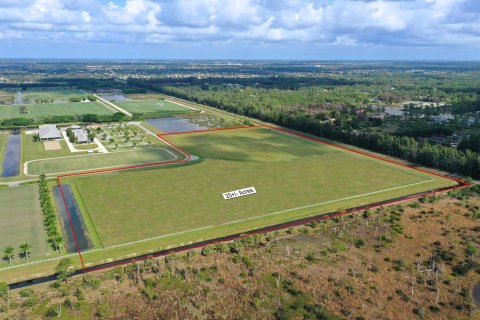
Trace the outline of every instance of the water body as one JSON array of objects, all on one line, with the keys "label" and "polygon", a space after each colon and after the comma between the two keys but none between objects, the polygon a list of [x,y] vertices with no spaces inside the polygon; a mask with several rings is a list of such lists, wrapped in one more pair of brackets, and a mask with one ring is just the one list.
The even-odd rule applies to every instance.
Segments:
[{"label": "water body", "polygon": [[23,93],[21,92],[17,92],[16,95],[15,99],[14,104],[24,104],[23,95]]},{"label": "water body", "polygon": [[112,94],[110,95],[101,95],[102,98],[108,101],[129,101],[131,100],[123,95],[119,94]]},{"label": "water body", "polygon": [[183,118],[177,117],[166,117],[162,118],[152,118],[144,120],[149,123],[158,129],[164,132],[169,133],[181,132],[199,130],[206,130],[209,128],[192,123],[187,120]]},{"label": "water body", "polygon": [[8,136],[8,137],[3,164],[3,168],[2,175],[4,177],[11,177],[16,176],[19,174],[21,150],[21,136],[18,134],[12,134]]},{"label": "water body", "polygon": [[476,306],[476,307],[480,309],[480,282],[479,282],[475,284],[472,291],[472,297],[473,301]]},{"label": "water body", "polygon": [[[66,184],[61,184],[70,215],[77,240],[80,250],[85,250],[90,249],[92,245],[88,237],[85,225],[77,203],[70,185]],[[64,240],[67,251],[71,253],[73,252],[77,252],[77,248],[68,216],[63,200],[59,186],[54,186],[53,191],[56,203],[60,211],[60,217],[62,221],[64,233]]]}]

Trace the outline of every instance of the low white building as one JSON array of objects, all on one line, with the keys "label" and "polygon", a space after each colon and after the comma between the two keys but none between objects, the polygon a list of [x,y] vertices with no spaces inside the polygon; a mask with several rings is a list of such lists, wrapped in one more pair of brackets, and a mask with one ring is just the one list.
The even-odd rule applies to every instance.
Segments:
[{"label": "low white building", "polygon": [[44,141],[49,140],[60,140],[61,136],[60,132],[55,125],[47,124],[45,125],[40,125],[39,128],[38,132],[40,140]]},{"label": "low white building", "polygon": [[76,142],[79,143],[86,143],[90,142],[87,131],[83,129],[76,129],[72,131],[76,139]]}]

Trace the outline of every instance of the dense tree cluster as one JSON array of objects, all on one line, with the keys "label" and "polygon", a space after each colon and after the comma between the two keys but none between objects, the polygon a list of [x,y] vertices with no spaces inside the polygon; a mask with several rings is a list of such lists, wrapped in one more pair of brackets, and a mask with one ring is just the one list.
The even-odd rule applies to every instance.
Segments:
[{"label": "dense tree cluster", "polygon": [[454,102],[452,106],[452,112],[458,114],[463,113],[480,112],[480,92],[477,94],[472,94],[467,96],[463,96]]},{"label": "dense tree cluster", "polygon": [[459,149],[463,150],[467,150],[467,149],[480,153],[480,131],[476,131],[463,139],[462,140],[459,146]]}]

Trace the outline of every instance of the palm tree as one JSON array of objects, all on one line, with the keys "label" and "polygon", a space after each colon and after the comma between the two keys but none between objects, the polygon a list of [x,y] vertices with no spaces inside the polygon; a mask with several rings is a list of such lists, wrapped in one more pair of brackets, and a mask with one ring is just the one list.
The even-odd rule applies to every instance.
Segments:
[{"label": "palm tree", "polygon": [[62,251],[61,253],[62,246],[61,246],[63,239],[64,238],[60,235],[55,235],[57,236],[53,237],[52,241],[55,247],[60,253],[61,255]]},{"label": "palm tree", "polygon": [[7,246],[4,250],[5,257],[7,257],[9,261],[10,265],[14,256],[14,248],[11,246]]},{"label": "palm tree", "polygon": [[24,243],[20,245],[20,249],[21,249],[24,255],[27,260],[29,259],[29,252],[32,247],[32,245],[31,245],[27,242]]}]

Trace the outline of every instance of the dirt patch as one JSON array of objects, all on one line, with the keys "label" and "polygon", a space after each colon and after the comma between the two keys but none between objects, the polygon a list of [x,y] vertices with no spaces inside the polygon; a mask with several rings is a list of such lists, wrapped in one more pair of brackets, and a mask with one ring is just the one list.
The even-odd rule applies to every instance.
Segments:
[{"label": "dirt patch", "polygon": [[46,151],[60,150],[61,148],[60,142],[58,141],[45,141],[44,143],[44,147]]}]

